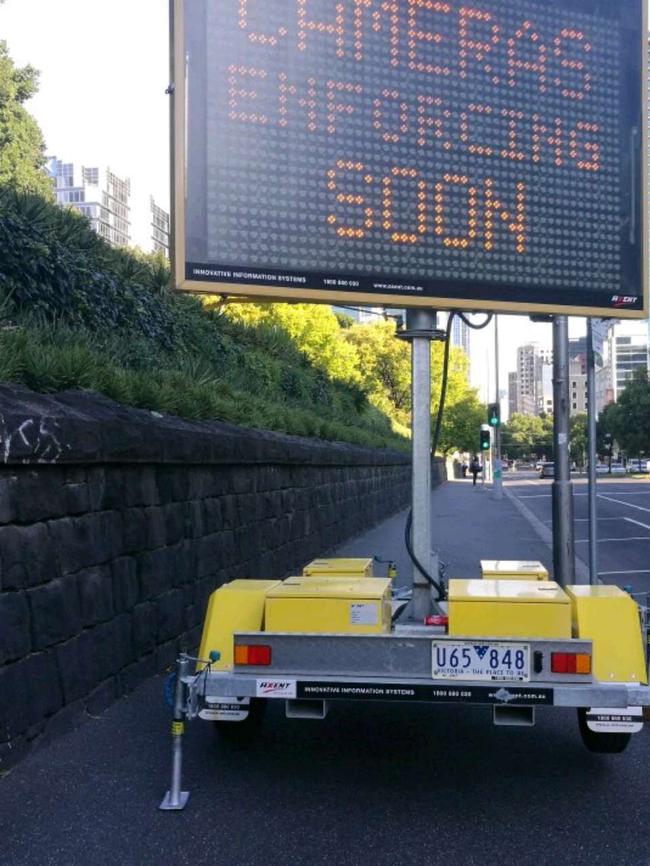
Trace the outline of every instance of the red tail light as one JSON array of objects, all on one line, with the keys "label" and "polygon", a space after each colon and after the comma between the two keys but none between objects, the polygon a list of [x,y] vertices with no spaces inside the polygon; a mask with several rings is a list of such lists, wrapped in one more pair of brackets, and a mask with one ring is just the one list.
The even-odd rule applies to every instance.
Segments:
[{"label": "red tail light", "polygon": [[272,656],[271,647],[267,645],[236,645],[234,648],[234,661],[236,665],[266,666],[270,666]]},{"label": "red tail light", "polygon": [[583,674],[587,675],[591,673],[591,657],[589,654],[575,653],[551,653],[551,672],[559,674]]}]

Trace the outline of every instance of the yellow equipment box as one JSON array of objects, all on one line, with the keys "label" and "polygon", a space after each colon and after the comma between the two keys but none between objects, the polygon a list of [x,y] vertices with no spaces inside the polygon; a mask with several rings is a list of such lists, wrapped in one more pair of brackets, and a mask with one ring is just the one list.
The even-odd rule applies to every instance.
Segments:
[{"label": "yellow equipment box", "polygon": [[[224,585],[213,592],[209,598],[198,658],[208,660],[211,651],[219,651],[220,659],[211,665],[214,670],[232,669],[233,663],[233,636],[235,632],[259,631],[263,629],[266,593],[281,584],[276,580],[254,580],[238,579]],[[203,669],[203,665],[199,664],[197,669]]]},{"label": "yellow equipment box", "polygon": [[516,561],[494,560],[482,560],[480,564],[482,577],[489,579],[500,579],[540,581],[549,579],[549,575],[547,569],[538,561]]},{"label": "yellow equipment box", "polygon": [[480,580],[466,580],[452,579],[449,583],[449,635],[481,637],[543,638],[571,639],[572,635],[571,622],[571,604],[569,598],[556,583],[550,581]]},{"label": "yellow equipment box", "polygon": [[308,576],[320,576],[324,577],[328,576],[347,577],[373,577],[373,560],[369,558],[331,558],[327,559],[315,559],[303,568],[303,575]]},{"label": "yellow equipment box", "polygon": [[267,593],[265,613],[265,627],[268,632],[372,634],[390,632],[392,614],[390,580],[382,578],[350,578],[346,581],[324,577],[320,580],[308,578],[302,582],[285,582]]},{"label": "yellow equipment box", "polygon": [[574,631],[576,637],[593,640],[593,658],[592,667],[594,675],[601,682],[647,683],[647,675],[638,607],[631,597],[617,586],[579,586],[566,586],[566,591],[571,601]]}]

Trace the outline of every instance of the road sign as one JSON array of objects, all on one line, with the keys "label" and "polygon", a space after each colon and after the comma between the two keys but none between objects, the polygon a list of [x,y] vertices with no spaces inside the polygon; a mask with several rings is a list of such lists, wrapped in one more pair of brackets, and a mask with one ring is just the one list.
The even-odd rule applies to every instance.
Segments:
[{"label": "road sign", "polygon": [[613,324],[612,320],[602,319],[592,319],[592,336],[596,367],[601,367],[603,364],[603,359],[604,345],[608,338],[609,332]]},{"label": "road sign", "polygon": [[538,312],[639,316],[645,315],[645,120],[646,12],[644,0],[486,0],[467,5],[459,0],[190,0],[174,0],[175,276],[177,289],[267,298]]}]

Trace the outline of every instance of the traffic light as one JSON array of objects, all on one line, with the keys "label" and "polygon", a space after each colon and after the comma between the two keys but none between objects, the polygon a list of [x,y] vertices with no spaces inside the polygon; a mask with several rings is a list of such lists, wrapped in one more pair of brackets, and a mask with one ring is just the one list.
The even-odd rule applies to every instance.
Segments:
[{"label": "traffic light", "polygon": [[480,447],[481,451],[489,451],[491,446],[491,435],[489,429],[481,429],[480,434]]},{"label": "traffic light", "polygon": [[493,403],[488,406],[488,423],[491,427],[495,428],[499,427],[501,422],[500,413],[500,403]]}]

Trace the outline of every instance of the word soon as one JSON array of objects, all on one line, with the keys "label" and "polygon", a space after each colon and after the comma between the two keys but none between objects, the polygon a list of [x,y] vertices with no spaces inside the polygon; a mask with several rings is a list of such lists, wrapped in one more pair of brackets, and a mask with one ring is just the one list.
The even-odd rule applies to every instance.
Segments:
[{"label": "word soon", "polygon": [[[513,237],[516,253],[526,253],[526,190],[524,182],[515,183],[514,206],[506,207],[495,189],[493,180],[489,178],[476,182],[465,175],[445,174],[433,184],[424,179],[416,169],[393,166],[388,175],[378,178],[367,172],[363,163],[340,160],[327,173],[327,185],[338,205],[345,206],[349,213],[343,214],[340,207],[326,217],[327,221],[339,237],[360,240],[376,227],[386,231],[392,243],[414,245],[432,233],[449,249],[467,250],[479,241],[486,252],[494,250],[497,225],[504,224]],[[396,201],[399,194],[400,203],[410,197],[411,229],[406,231],[395,226]],[[450,227],[451,219],[461,213],[465,224],[461,235],[457,231],[458,218],[453,220],[454,228]],[[379,186],[381,206],[373,206],[372,188]],[[365,195],[362,191],[365,187],[370,191]]]}]

